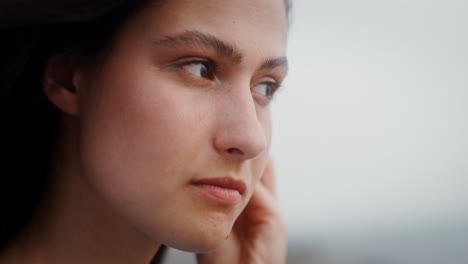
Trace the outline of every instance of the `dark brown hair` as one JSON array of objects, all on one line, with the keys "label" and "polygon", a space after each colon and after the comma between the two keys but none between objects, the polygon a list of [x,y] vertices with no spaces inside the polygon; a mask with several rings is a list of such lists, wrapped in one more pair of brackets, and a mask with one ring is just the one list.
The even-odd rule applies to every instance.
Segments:
[{"label": "dark brown hair", "polygon": [[[79,54],[89,62],[95,61],[110,48],[113,38],[126,20],[148,1],[116,1],[110,6],[108,1],[105,10],[100,1],[82,1],[84,6],[57,6],[57,1],[32,1],[21,1],[22,4],[32,8],[36,7],[49,12],[50,16],[36,16],[33,24],[29,24],[30,20],[19,19],[8,28],[0,29],[1,40],[0,45],[0,146],[2,153],[0,187],[0,250],[6,247],[17,234],[28,222],[42,195],[47,184],[50,158],[58,124],[58,111],[46,98],[41,89],[44,69],[48,59],[54,54],[70,50]],[[95,9],[91,4],[95,2]]]}]

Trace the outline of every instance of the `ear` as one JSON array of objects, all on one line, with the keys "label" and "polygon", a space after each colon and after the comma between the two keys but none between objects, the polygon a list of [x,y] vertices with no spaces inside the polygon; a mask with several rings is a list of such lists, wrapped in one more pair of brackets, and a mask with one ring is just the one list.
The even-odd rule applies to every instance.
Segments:
[{"label": "ear", "polygon": [[64,53],[52,55],[47,62],[45,69],[43,83],[43,91],[48,99],[63,112],[70,115],[77,116],[79,111],[78,103],[80,86],[83,85],[83,76],[80,72],[76,58],[71,52],[66,52]]}]

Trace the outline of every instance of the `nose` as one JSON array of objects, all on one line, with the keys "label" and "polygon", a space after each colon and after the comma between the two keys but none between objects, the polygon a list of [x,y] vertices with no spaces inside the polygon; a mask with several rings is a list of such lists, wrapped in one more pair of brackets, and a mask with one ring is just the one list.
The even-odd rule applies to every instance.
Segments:
[{"label": "nose", "polygon": [[222,95],[223,99],[218,101],[217,112],[217,126],[214,141],[214,145],[218,153],[228,159],[242,161],[252,159],[256,157],[267,149],[266,125],[259,121],[255,102],[249,89],[234,89],[229,92]]}]

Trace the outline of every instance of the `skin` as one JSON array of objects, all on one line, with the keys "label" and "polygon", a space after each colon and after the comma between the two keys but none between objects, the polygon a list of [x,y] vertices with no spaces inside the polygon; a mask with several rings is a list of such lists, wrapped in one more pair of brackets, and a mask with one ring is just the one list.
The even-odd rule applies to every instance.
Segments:
[{"label": "skin", "polygon": [[[199,263],[273,263],[284,263],[286,254],[286,231],[275,200],[273,170],[269,154],[271,134],[270,90],[281,83],[287,73],[285,58],[287,31],[287,19],[283,0],[202,0],[196,1],[172,0],[144,9],[129,21],[118,36],[110,55],[98,66],[88,67],[56,55],[49,62],[44,79],[44,93],[63,112],[60,133],[54,158],[53,184],[34,219],[3,260],[12,263],[147,263],[161,244],[197,253]],[[233,205],[220,203],[199,192],[192,183],[197,180],[227,176],[242,181],[247,187],[239,202]],[[213,44],[215,39],[226,47],[222,49]]]}]

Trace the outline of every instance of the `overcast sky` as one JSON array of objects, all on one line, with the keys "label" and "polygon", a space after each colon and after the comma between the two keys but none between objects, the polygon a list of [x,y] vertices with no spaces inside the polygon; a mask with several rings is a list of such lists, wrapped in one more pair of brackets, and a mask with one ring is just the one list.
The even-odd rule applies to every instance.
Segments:
[{"label": "overcast sky", "polygon": [[349,229],[392,224],[417,223],[455,219],[468,216],[468,2],[464,0],[293,0],[294,6],[288,51],[291,67],[287,81],[273,103],[274,129],[273,157],[276,161],[281,207],[286,216],[291,235],[302,235],[316,231]]}]

